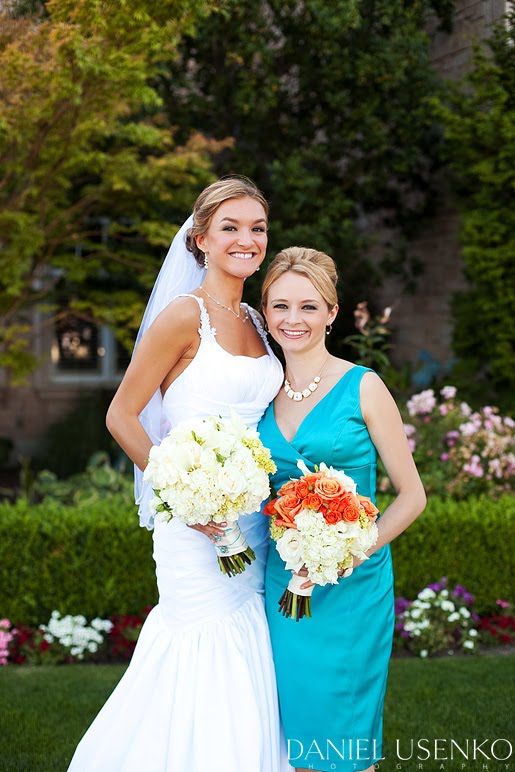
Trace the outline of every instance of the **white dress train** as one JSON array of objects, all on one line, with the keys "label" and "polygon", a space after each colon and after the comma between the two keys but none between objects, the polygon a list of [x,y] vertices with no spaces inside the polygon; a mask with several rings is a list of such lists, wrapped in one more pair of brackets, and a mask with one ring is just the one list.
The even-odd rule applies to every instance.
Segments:
[{"label": "white dress train", "polygon": [[[70,772],[286,772],[290,770],[281,736],[275,677],[268,628],[263,605],[264,575],[268,546],[268,525],[264,517],[258,513],[241,518],[240,525],[257,557],[244,573],[230,579],[220,573],[213,544],[204,535],[174,520],[169,523],[157,522],[153,534],[159,602],[146,619],[128,669],[79,744],[69,767]],[[255,426],[282,383],[282,367],[271,351],[254,310],[248,312],[266,344],[267,354],[259,358],[233,356],[218,344],[202,299],[194,296],[200,306],[200,344],[197,354],[185,371],[169,386],[162,403],[171,426],[192,416],[228,415],[233,408],[249,426]]]}]

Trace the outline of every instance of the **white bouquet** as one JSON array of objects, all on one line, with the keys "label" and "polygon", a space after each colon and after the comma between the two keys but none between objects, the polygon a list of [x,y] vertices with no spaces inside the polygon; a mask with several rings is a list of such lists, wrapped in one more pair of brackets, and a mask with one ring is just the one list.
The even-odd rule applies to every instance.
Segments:
[{"label": "white bouquet", "polygon": [[[307,579],[320,586],[337,583],[341,572],[344,577],[351,576],[354,557],[367,560],[366,551],[376,543],[378,534],[376,522],[378,510],[369,498],[357,494],[355,481],[343,472],[321,463],[313,474],[300,459],[297,464],[303,474],[299,479],[286,482],[278,492],[278,497],[267,504],[263,512],[271,517],[271,535],[287,570],[299,571],[304,565],[308,572]],[[306,578],[295,573],[279,602],[279,610],[286,616],[298,619],[311,616],[310,598],[313,587],[302,589],[301,585],[306,582]]]},{"label": "white bouquet", "polygon": [[237,522],[240,515],[249,514],[258,510],[263,500],[270,495],[269,474],[277,471],[269,452],[260,441],[258,432],[246,426],[234,411],[230,418],[211,417],[186,420],[178,424],[160,444],[151,448],[143,479],[151,484],[156,495],[150,504],[154,513],[162,513],[167,520],[176,517],[187,525],[205,525],[212,520],[218,523],[227,522],[224,534],[215,545],[221,570],[229,576],[242,572],[255,556],[245,539]]}]

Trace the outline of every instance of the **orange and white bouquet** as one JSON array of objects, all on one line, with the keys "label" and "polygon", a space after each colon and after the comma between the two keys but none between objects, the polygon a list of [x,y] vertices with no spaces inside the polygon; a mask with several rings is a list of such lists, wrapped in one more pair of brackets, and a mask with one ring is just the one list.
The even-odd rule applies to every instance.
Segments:
[{"label": "orange and white bouquet", "polygon": [[283,485],[278,492],[278,496],[266,505],[264,513],[271,517],[271,536],[281,557],[285,562],[285,569],[298,572],[304,565],[308,572],[307,577],[294,574],[279,602],[279,611],[288,617],[298,619],[311,616],[310,598],[313,587],[302,589],[301,585],[308,580],[318,585],[336,584],[341,575],[346,577],[352,574],[354,557],[364,560],[369,559],[365,552],[376,543],[378,534],[376,522],[378,511],[370,498],[357,494],[355,481],[343,472],[321,463],[313,474],[300,459],[297,464],[303,474],[299,479],[291,480]]},{"label": "orange and white bouquet", "polygon": [[154,488],[155,498],[149,503],[152,511],[167,520],[176,518],[188,525],[205,525],[211,520],[219,524],[225,521],[224,536],[218,538],[215,546],[221,571],[229,577],[242,572],[256,558],[238,524],[239,517],[256,511],[270,494],[269,474],[276,471],[270,452],[261,442],[258,432],[246,426],[234,410],[229,418],[216,417],[194,418],[180,422],[161,443],[150,448],[149,461],[142,478]]}]

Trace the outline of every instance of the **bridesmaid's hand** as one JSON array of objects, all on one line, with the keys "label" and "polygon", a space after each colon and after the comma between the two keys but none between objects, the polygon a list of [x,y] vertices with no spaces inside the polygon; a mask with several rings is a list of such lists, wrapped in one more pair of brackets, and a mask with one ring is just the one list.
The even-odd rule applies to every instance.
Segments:
[{"label": "bridesmaid's hand", "polygon": [[[297,572],[291,572],[296,573],[300,576],[307,576],[308,572],[306,566],[304,566]],[[315,585],[316,584],[309,580],[308,580],[301,585],[301,589],[306,589]],[[355,569],[359,565],[365,561],[362,560],[355,557],[354,556],[352,568]],[[338,576],[341,578],[344,572],[344,568],[338,572]]]},{"label": "bridesmaid's hand", "polygon": [[[291,573],[295,573],[300,576],[308,576],[308,571],[305,565],[299,570],[300,571],[294,572]],[[301,589],[306,589],[315,586],[315,584],[310,580],[308,580],[301,585]]]},{"label": "bridesmaid's hand", "polygon": [[222,523],[217,523],[211,520],[205,525],[195,525],[187,526],[202,533],[205,535],[214,543],[220,539],[224,534],[223,527],[227,525],[226,521]]}]

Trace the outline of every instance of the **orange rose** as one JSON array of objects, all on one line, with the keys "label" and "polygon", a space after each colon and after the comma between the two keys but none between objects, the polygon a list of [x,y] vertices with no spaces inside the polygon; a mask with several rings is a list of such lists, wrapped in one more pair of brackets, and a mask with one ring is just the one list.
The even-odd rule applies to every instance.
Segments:
[{"label": "orange rose", "polygon": [[275,510],[278,514],[280,518],[284,519],[293,520],[296,515],[301,511],[303,505],[301,500],[293,494],[288,494],[278,499],[275,504]]},{"label": "orange rose", "polygon": [[334,499],[343,494],[345,490],[341,482],[334,478],[324,476],[317,480],[314,487],[314,491],[325,499]]},{"label": "orange rose", "polygon": [[265,506],[262,512],[266,515],[272,516],[276,514],[276,512],[275,505],[278,500],[277,498],[269,501]]},{"label": "orange rose", "polygon": [[341,520],[341,515],[337,512],[329,510],[329,511],[324,514],[324,518],[327,524],[335,524]]},{"label": "orange rose", "polygon": [[375,506],[369,497],[365,497],[358,494],[358,498],[363,508],[367,514],[370,520],[375,520],[379,512],[378,508]]},{"label": "orange rose", "polygon": [[347,493],[342,499],[339,509],[341,511],[343,520],[350,522],[355,522],[359,519],[360,511],[359,504],[353,494]]},{"label": "orange rose", "polygon": [[314,493],[310,493],[304,499],[302,503],[305,508],[316,510],[318,511],[322,504],[322,500],[319,495]]},{"label": "orange rose", "polygon": [[279,496],[282,496],[295,493],[296,485],[296,481],[292,480],[290,480],[281,487],[278,492]]},{"label": "orange rose", "polygon": [[309,475],[304,475],[303,479],[308,486],[310,490],[310,491],[314,490],[316,482],[321,476],[322,478],[322,474],[323,473],[319,472],[318,473],[314,473]]},{"label": "orange rose", "polygon": [[307,483],[303,480],[299,480],[295,486],[295,492],[298,497],[302,499],[309,495],[309,487]]}]

